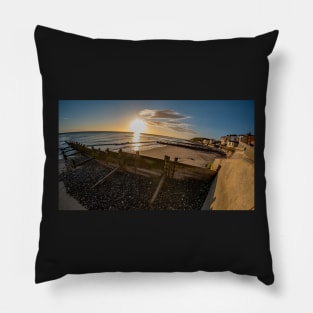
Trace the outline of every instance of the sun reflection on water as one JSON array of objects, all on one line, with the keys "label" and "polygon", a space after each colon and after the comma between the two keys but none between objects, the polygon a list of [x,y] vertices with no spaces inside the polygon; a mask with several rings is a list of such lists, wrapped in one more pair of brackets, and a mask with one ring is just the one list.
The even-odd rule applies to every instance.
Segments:
[{"label": "sun reflection on water", "polygon": [[141,133],[139,132],[134,132],[133,138],[132,140],[134,144],[133,147],[134,151],[139,151],[139,147],[140,137]]},{"label": "sun reflection on water", "polygon": [[130,125],[130,130],[134,132],[133,138],[132,141],[134,143],[133,147],[134,151],[139,151],[140,141],[140,134],[146,130],[146,124],[143,120],[139,119],[136,119],[132,121]]}]

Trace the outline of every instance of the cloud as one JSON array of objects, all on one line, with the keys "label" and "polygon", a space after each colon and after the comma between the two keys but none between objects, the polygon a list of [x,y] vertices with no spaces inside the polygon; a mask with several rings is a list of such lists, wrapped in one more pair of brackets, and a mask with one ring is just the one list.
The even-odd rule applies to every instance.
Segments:
[{"label": "cloud", "polygon": [[183,126],[170,126],[168,127],[178,132],[185,132],[195,134],[197,134],[197,132],[187,127]]},{"label": "cloud", "polygon": [[185,119],[190,117],[188,116],[186,116],[174,111],[169,109],[161,110],[154,110],[146,109],[141,111],[140,111],[139,115],[144,118],[153,119]]},{"label": "cloud", "polygon": [[181,132],[193,134],[197,134],[197,132],[190,128],[192,126],[184,121],[192,116],[187,116],[173,110],[168,109],[160,110],[145,109],[139,112],[140,117],[145,120],[146,123],[151,126],[164,128],[168,128],[177,132]]}]

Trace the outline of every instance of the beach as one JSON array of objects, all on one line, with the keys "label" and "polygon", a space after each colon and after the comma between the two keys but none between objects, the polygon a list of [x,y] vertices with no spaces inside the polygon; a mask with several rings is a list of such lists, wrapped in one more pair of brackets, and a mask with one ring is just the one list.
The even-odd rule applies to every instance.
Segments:
[{"label": "beach", "polygon": [[59,210],[65,210],[128,210],[180,210],[184,211],[197,210],[254,210],[254,162],[251,152],[247,153],[246,147],[239,147],[233,151],[228,159],[218,152],[198,150],[200,148],[169,145],[131,153],[120,150],[118,152],[91,148],[76,142],[66,142],[69,147],[61,149],[64,159],[59,161]]}]

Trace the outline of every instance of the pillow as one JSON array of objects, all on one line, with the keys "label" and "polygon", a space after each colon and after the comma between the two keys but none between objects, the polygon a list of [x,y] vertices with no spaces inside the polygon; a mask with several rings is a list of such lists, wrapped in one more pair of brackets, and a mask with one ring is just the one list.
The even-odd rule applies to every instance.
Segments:
[{"label": "pillow", "polygon": [[212,271],[230,271],[235,273],[255,276],[268,286],[274,282],[266,211],[264,170],[265,112],[266,93],[269,65],[267,57],[272,51],[278,35],[278,30],[257,37],[206,41],[168,40],[146,40],[140,41],[93,39],[67,33],[37,25],[35,35],[40,70],[42,77],[44,137],[46,158],[39,249],[36,261],[35,283],[39,283],[59,278],[67,274],[76,274],[111,271],[173,272]]}]

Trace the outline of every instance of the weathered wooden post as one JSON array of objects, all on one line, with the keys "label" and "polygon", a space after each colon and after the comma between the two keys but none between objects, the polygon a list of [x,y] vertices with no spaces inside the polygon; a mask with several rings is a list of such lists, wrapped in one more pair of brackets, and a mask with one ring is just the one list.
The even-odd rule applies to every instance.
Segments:
[{"label": "weathered wooden post", "polygon": [[172,166],[171,173],[171,178],[173,178],[175,171],[178,160],[177,156],[176,158],[175,156],[174,163]]},{"label": "weathered wooden post", "polygon": [[170,156],[165,155],[164,158],[164,166],[163,173],[161,177],[157,187],[152,197],[149,202],[151,206],[153,203],[156,199],[162,188],[165,181],[169,174],[169,166]]},{"label": "weathered wooden post", "polygon": [[76,166],[75,160],[73,158],[71,159],[73,167],[75,168]]},{"label": "weathered wooden post", "polygon": [[165,155],[164,158],[164,168],[163,172],[166,177],[170,176],[169,175],[169,166],[170,156]]},{"label": "weathered wooden post", "polygon": [[124,163],[123,165],[124,162],[123,161],[123,153],[122,149],[119,149],[118,156],[119,166],[122,167],[123,167]]},{"label": "weathered wooden post", "polygon": [[108,147],[105,151],[105,161],[107,165],[108,163],[109,149]]}]

